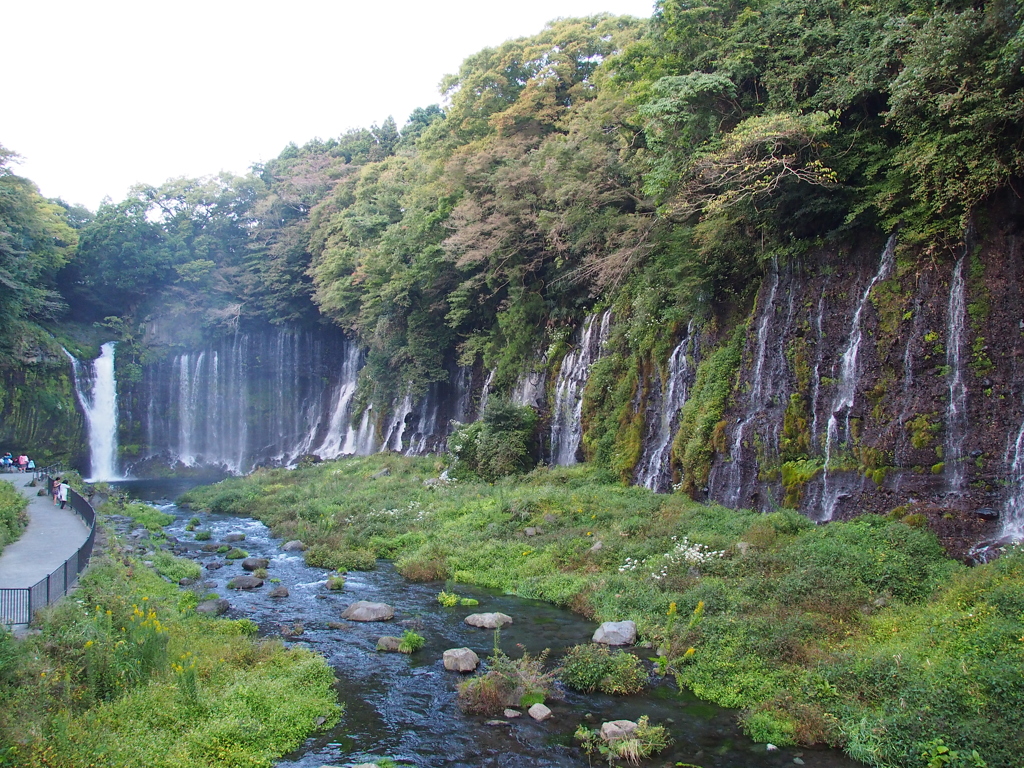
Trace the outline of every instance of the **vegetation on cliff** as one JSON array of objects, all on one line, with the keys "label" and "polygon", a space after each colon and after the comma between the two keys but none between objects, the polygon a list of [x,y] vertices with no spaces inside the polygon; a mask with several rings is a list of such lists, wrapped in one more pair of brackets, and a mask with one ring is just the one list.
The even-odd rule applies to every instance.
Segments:
[{"label": "vegetation on cliff", "polygon": [[481,585],[560,604],[598,620],[635,620],[643,637],[661,647],[659,665],[701,696],[743,710],[742,722],[753,738],[778,744],[829,743],[872,765],[925,765],[938,740],[967,758],[974,749],[990,768],[1015,767],[1024,745],[1024,688],[1019,677],[1024,660],[1024,555],[1018,547],[993,563],[970,569],[946,557],[932,533],[894,518],[870,516],[819,527],[792,511],[766,515],[692,503],[680,494],[666,496],[624,486],[592,467],[539,469],[517,480],[424,483],[440,469],[436,459],[379,456],[343,460],[295,470],[268,470],[188,492],[181,502],[216,512],[256,516],[284,539],[301,538],[322,555],[356,553],[368,568],[374,556],[395,558],[400,571],[409,578]]}]

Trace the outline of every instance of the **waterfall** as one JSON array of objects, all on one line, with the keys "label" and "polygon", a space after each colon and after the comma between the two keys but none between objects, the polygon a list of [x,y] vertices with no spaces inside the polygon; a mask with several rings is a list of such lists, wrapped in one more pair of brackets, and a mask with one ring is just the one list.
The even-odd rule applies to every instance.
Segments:
[{"label": "waterfall", "polygon": [[355,344],[349,343],[340,372],[340,379],[337,385],[327,431],[317,448],[311,452],[325,459],[333,459],[344,453],[354,453],[345,449],[350,442],[355,443],[356,439],[352,425],[352,402],[358,386],[358,376],[364,362],[362,350]]},{"label": "waterfall", "polygon": [[[858,359],[863,334],[861,324],[861,317],[875,285],[887,275],[893,264],[895,251],[896,237],[895,232],[888,240],[884,248],[879,269],[867,286],[855,310],[846,347],[841,357],[838,382],[827,425],[825,450],[824,473],[820,521],[832,520],[841,492],[831,480],[832,451],[839,444],[848,444],[850,439],[850,413],[854,404],[857,385],[859,380]],[[839,418],[840,414],[844,421],[842,441],[839,434]]]},{"label": "waterfall", "polygon": [[456,423],[467,423],[472,414],[472,395],[473,373],[472,366],[460,366],[454,378],[453,387],[454,391],[453,396],[454,404],[452,412],[452,418]]},{"label": "waterfall", "polygon": [[399,407],[395,409],[393,418],[385,434],[382,450],[390,450],[402,453],[403,447],[403,440],[407,425],[406,423],[413,410],[413,403],[411,394],[406,394]]},{"label": "waterfall", "polygon": [[653,414],[654,418],[649,420],[658,429],[649,440],[645,440],[644,451],[639,463],[636,482],[652,490],[659,491],[667,490],[671,480],[669,460],[673,436],[678,425],[679,412],[687,399],[689,379],[694,369],[690,359],[695,352],[694,323],[692,319],[683,338],[675,348],[669,358],[667,374],[663,387],[664,393]]},{"label": "waterfall", "polygon": [[1010,466],[1010,494],[1005,504],[1001,518],[1001,529],[998,539],[1005,542],[1018,542],[1024,540],[1024,421],[1018,430],[1012,448],[1012,461],[1011,463],[1008,449],[1006,459]]},{"label": "waterfall", "polygon": [[118,447],[117,438],[118,421],[114,361],[116,342],[108,342],[102,345],[100,356],[93,361],[90,372],[86,372],[81,363],[64,349],[72,365],[75,390],[78,401],[85,415],[88,433],[91,476],[87,482],[96,482],[123,479],[117,468]]},{"label": "waterfall", "polygon": [[376,446],[374,430],[372,419],[372,407],[368,407],[363,413],[360,422],[360,426],[355,430],[349,430],[346,436],[345,444],[342,450],[342,454],[353,455],[368,455],[375,452]]},{"label": "waterfall", "polygon": [[945,423],[945,441],[943,457],[948,493],[958,495],[962,492],[965,478],[965,469],[962,455],[967,429],[967,392],[963,379],[962,350],[966,308],[965,295],[966,291],[963,270],[966,253],[966,245],[965,252],[957,261],[952,274],[948,307],[946,357],[949,395]]},{"label": "waterfall", "polygon": [[754,365],[751,377],[751,388],[747,396],[747,405],[744,413],[736,427],[730,451],[731,462],[728,468],[728,473],[726,505],[734,507],[739,505],[743,488],[743,438],[747,426],[765,406],[764,397],[764,365],[771,322],[775,313],[775,301],[779,283],[779,272],[777,263],[773,260],[772,271],[772,280],[758,326],[755,350]]},{"label": "waterfall", "polygon": [[444,439],[446,435],[439,430],[441,400],[438,387],[434,384],[424,396],[415,412],[408,446],[405,451],[406,455],[426,455],[438,444],[444,445]]},{"label": "waterfall", "polygon": [[483,385],[479,402],[477,418],[482,418],[486,409],[487,403],[490,396],[493,381],[497,374],[497,369],[495,368],[490,371]]},{"label": "waterfall", "polygon": [[566,355],[561,367],[556,385],[555,402],[551,417],[550,448],[550,463],[554,465],[569,465],[577,463],[577,456],[582,436],[581,420],[584,390],[592,364],[600,358],[610,333],[611,311],[607,310],[598,320],[598,316],[592,315],[585,320],[579,342],[576,347]]}]

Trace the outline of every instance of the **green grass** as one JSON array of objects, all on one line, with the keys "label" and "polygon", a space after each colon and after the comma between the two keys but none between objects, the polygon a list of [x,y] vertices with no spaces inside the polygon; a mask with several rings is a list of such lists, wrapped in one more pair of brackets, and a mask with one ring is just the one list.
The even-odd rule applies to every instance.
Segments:
[{"label": "green grass", "polygon": [[[742,723],[754,738],[779,744],[831,742],[872,765],[920,765],[920,754],[935,738],[967,754],[975,748],[991,768],[1014,768],[1024,745],[1012,734],[1024,734],[1024,603],[1024,554],[1013,552],[992,564],[969,569],[948,558],[929,530],[875,515],[817,527],[794,511],[761,514],[693,503],[681,495],[659,495],[610,481],[608,475],[584,466],[536,470],[518,479],[491,484],[465,481],[441,487],[423,485],[442,467],[436,459],[376,456],[346,459],[296,471],[268,470],[190,492],[183,500],[198,508],[261,518],[279,537],[302,539],[323,557],[354,552],[395,559],[401,572],[411,577],[480,585],[568,607],[595,620],[635,620],[643,637],[674,651],[666,663],[680,684],[706,699],[743,710]],[[541,527],[544,535],[525,538],[526,526]],[[373,478],[385,466],[391,474]]]},{"label": "green grass", "polygon": [[254,624],[197,616],[178,589],[136,561],[103,560],[90,567],[74,596],[43,612],[37,635],[18,642],[6,634],[0,635],[0,764],[24,766],[107,766],[175,768],[190,766],[271,766],[276,758],[299,745],[316,727],[317,718],[324,717],[327,727],[337,721],[341,711],[334,698],[332,670],[322,658],[302,648],[287,649],[278,641],[256,640]]},{"label": "green grass", "polygon": [[0,552],[9,544],[18,539],[23,532],[27,523],[27,515],[25,511],[29,502],[18,491],[10,482],[0,482]]}]

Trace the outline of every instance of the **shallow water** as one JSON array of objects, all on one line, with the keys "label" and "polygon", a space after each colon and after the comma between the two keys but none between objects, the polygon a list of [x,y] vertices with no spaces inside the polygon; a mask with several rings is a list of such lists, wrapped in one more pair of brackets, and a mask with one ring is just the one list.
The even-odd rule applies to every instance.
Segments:
[{"label": "shallow water", "polygon": [[[581,768],[591,763],[574,744],[573,733],[582,722],[593,728],[610,719],[635,719],[644,714],[668,728],[675,743],[667,750],[644,764],[661,768],[683,762],[707,768],[775,768],[802,764],[812,768],[855,768],[858,764],[835,751],[785,747],[773,753],[739,733],[734,712],[701,701],[664,680],[640,696],[618,697],[564,692],[564,699],[546,702],[554,716],[540,724],[525,716],[497,725],[486,725],[487,718],[464,715],[458,708],[455,687],[463,676],[444,670],[440,656],[448,648],[471,647],[483,660],[493,649],[494,632],[469,627],[462,621],[469,613],[499,611],[512,616],[515,622],[500,632],[500,647],[512,657],[551,649],[550,661],[555,663],[568,647],[589,641],[597,625],[551,605],[457,584],[448,589],[479,600],[479,606],[444,608],[435,599],[444,583],[409,583],[384,561],[372,572],[349,572],[343,591],[329,592],[324,585],[328,571],[306,566],[300,553],[285,553],[263,524],[252,519],[198,514],[214,543],[231,533],[245,533],[245,542],[235,543],[254,557],[269,557],[268,582],[252,592],[227,590],[227,581],[244,572],[239,561],[228,562],[215,553],[204,553],[184,527],[193,513],[163,502],[160,506],[177,517],[167,533],[179,540],[178,551],[202,562],[208,589],[231,600],[231,618],[248,618],[258,623],[262,635],[276,635],[301,628],[301,634],[285,640],[323,653],[337,673],[339,696],[347,711],[337,727],[312,738],[277,764],[299,768],[356,764],[387,756],[402,764],[459,768],[474,766],[551,766]],[[340,613],[355,600],[385,601],[396,608],[394,621],[362,624],[341,620]],[[380,635],[400,635],[408,626],[426,638],[426,645],[412,656],[375,651]],[[287,599],[266,596],[275,578],[291,592]],[[149,488],[151,498],[165,492]]]}]

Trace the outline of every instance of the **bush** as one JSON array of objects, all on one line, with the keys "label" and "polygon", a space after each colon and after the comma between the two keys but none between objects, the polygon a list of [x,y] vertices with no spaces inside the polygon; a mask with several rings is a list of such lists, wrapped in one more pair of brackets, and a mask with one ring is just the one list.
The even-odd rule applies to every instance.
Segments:
[{"label": "bush", "polygon": [[460,600],[460,596],[454,593],[450,593],[446,591],[441,591],[436,598],[438,603],[445,607],[452,607],[458,604]]},{"label": "bush", "polygon": [[627,737],[606,742],[598,729],[592,730],[580,725],[574,737],[581,742],[582,749],[589,754],[598,754],[606,758],[610,764],[620,760],[636,765],[645,759],[664,750],[672,742],[663,726],[651,726],[646,715],[638,719],[636,729]]},{"label": "bush", "polygon": [[200,565],[192,560],[176,557],[165,551],[157,550],[151,557],[155,569],[158,573],[172,581],[177,582],[183,579],[198,579],[202,573]]},{"label": "bush", "polygon": [[8,544],[19,538],[28,522],[28,518],[25,512],[28,502],[17,490],[14,486],[7,482],[0,482],[0,552]]},{"label": "bush", "polygon": [[195,531],[195,541],[206,541],[210,540],[212,535],[210,531],[206,530]]},{"label": "bush", "polygon": [[501,477],[527,471],[535,464],[530,448],[537,419],[535,410],[528,406],[519,406],[497,397],[491,397],[488,403],[482,419],[471,424],[458,427],[449,438],[448,447],[453,460],[452,470],[458,475],[474,474],[489,482]]},{"label": "bush", "polygon": [[376,557],[373,551],[361,549],[336,549],[326,545],[315,545],[305,551],[305,560],[308,565],[343,572],[354,570],[373,570],[376,565]]},{"label": "bush", "polygon": [[554,693],[554,672],[544,671],[548,650],[535,657],[526,652],[519,660],[510,659],[498,646],[496,641],[494,650],[488,661],[489,670],[484,674],[467,680],[459,685],[459,699],[461,707],[468,713],[490,716],[498,714],[506,707],[528,706],[542,702]]},{"label": "bush", "polygon": [[401,638],[398,648],[399,652],[406,654],[411,654],[424,646],[425,640],[422,636],[411,630],[405,630]]},{"label": "bush", "polygon": [[575,646],[568,651],[558,670],[559,677],[566,686],[585,693],[590,693],[599,690],[605,693],[615,695],[626,695],[639,692],[646,686],[649,676],[642,661],[632,654],[621,650],[612,651],[606,647],[592,643]]}]

